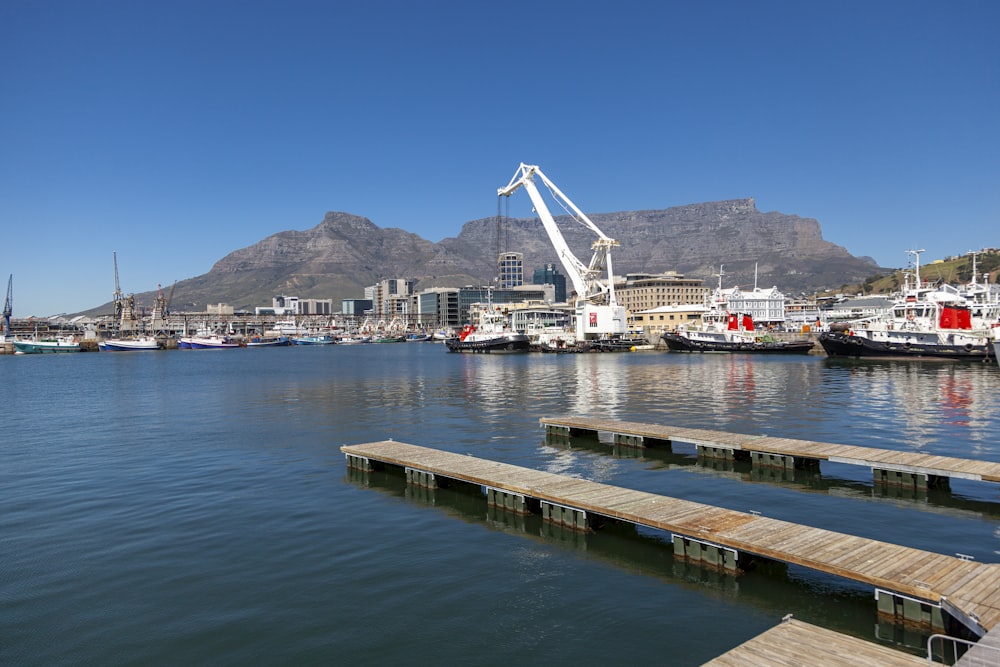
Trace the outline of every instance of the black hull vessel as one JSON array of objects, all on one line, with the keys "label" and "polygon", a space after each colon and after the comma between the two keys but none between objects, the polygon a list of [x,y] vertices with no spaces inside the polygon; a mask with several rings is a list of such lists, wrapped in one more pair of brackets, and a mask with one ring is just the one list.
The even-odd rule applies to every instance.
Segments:
[{"label": "black hull vessel", "polygon": [[829,357],[866,358],[919,358],[984,361],[992,357],[991,345],[985,341],[981,344],[969,342],[950,343],[937,340],[927,340],[915,335],[909,340],[874,340],[869,337],[856,335],[849,332],[827,332],[820,335],[819,342]]},{"label": "black hull vessel", "polygon": [[700,340],[675,333],[667,332],[660,337],[670,351],[691,352],[716,352],[739,353],[768,354],[807,354],[815,347],[811,341],[744,340]]},{"label": "black hull vessel", "polygon": [[475,338],[469,337],[465,339],[455,338],[448,339],[444,342],[450,352],[481,353],[520,353],[529,351],[530,343],[528,336],[514,333],[487,338]]}]

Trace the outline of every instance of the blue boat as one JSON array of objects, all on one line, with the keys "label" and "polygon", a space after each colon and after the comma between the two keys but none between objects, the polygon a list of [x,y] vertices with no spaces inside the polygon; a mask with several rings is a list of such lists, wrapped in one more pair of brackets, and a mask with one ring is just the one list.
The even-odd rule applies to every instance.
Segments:
[{"label": "blue boat", "polygon": [[293,340],[296,345],[327,345],[335,343],[335,339],[329,335],[308,335],[306,336],[301,336]]},{"label": "blue boat", "polygon": [[287,346],[291,345],[291,340],[288,336],[270,337],[262,337],[256,336],[247,341],[247,347],[270,347]]}]

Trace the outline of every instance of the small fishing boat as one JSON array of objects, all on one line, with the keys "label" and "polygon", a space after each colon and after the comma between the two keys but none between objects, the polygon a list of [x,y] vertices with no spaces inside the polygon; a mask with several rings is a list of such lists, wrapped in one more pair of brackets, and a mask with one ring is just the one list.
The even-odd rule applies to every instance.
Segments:
[{"label": "small fishing boat", "polygon": [[288,336],[266,337],[255,336],[246,342],[246,347],[274,347],[291,346],[291,340]]},{"label": "small fishing boat", "polygon": [[305,335],[292,339],[295,345],[328,345],[333,344],[337,341],[330,335],[323,334],[319,335]]},{"label": "small fishing boat", "polygon": [[372,342],[375,343],[393,343],[406,342],[406,335],[395,335],[387,334],[381,336],[375,337]]},{"label": "small fishing boat", "polygon": [[102,351],[143,351],[164,349],[162,343],[154,337],[150,336],[142,336],[134,338],[108,339],[98,342],[98,348]]},{"label": "small fishing boat", "polygon": [[343,345],[351,345],[364,344],[372,342],[370,337],[359,335],[346,335],[348,336],[343,336],[337,339],[337,343]]},{"label": "small fishing boat", "polygon": [[244,346],[237,340],[229,336],[213,335],[201,336],[181,337],[178,341],[178,349],[227,349],[238,348]]},{"label": "small fishing boat", "polygon": [[55,338],[40,338],[17,340],[13,341],[16,354],[68,353],[71,352],[79,352],[81,348],[79,343],[71,338],[63,337]]}]

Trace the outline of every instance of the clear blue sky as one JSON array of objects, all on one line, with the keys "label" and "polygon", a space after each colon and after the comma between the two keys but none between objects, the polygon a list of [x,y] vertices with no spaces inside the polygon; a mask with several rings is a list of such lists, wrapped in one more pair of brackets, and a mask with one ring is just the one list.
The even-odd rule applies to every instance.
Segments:
[{"label": "clear blue sky", "polygon": [[[786,1],[455,1],[5,0],[0,4],[0,276],[14,275],[14,317],[81,311],[108,301],[114,289],[113,252],[117,251],[122,290],[137,293],[205,273],[223,256],[280,231],[312,229],[328,211],[344,211],[436,241],[459,234],[463,222],[496,214],[496,188],[506,184],[521,161],[539,165],[580,208],[591,213],[649,209],[753,196],[759,209],[818,219],[826,239],[887,266],[906,266],[908,248],[925,248],[924,261],[999,244],[997,202],[1000,197],[1000,1]],[[531,216],[526,193],[511,198],[513,215]]]}]

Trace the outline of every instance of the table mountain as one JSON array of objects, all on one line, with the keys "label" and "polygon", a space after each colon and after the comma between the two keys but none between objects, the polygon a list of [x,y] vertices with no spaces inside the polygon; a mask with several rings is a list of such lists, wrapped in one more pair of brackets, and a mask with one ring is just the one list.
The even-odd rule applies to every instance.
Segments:
[{"label": "table mountain", "polygon": [[[386,278],[414,278],[418,288],[489,283],[495,274],[497,249],[523,253],[526,280],[530,282],[533,269],[559,260],[539,220],[486,218],[465,223],[458,236],[434,243],[406,230],[379,227],[366,218],[340,212],[328,212],[320,224],[309,230],[280,232],[221,258],[207,274],[177,283],[171,310],[203,310],[206,304],[224,302],[241,309],[270,304],[273,295],[284,294],[307,298],[332,298],[337,312],[342,298],[363,298],[363,288]],[[677,271],[688,277],[704,278],[713,286],[721,264],[725,265],[724,285],[752,288],[756,264],[759,287],[776,286],[785,293],[807,292],[863,280],[879,270],[873,259],[852,257],[845,249],[823,239],[819,223],[815,219],[757,210],[752,198],[689,205],[660,210],[591,214],[591,221],[622,246],[611,253],[616,273]],[[571,249],[585,263],[589,262],[594,234],[568,217],[558,217],[558,223]],[[141,304],[151,301],[151,295],[139,295]]]}]

